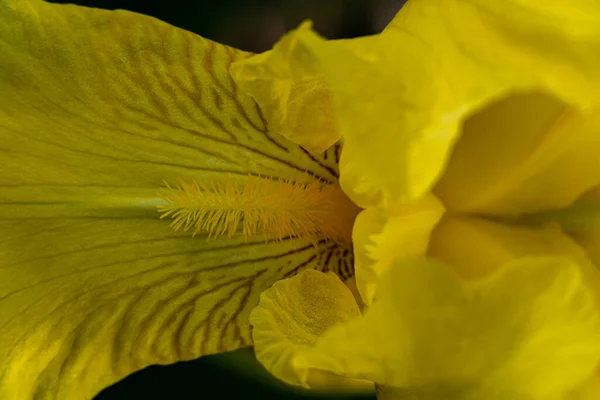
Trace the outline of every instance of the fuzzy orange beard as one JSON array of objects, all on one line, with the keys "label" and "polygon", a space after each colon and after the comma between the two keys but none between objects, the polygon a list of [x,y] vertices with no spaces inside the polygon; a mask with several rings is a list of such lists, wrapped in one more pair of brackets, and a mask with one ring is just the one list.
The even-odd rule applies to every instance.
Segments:
[{"label": "fuzzy orange beard", "polygon": [[159,195],[168,204],[157,207],[162,219],[170,216],[173,229],[177,231],[192,231],[193,236],[202,231],[208,231],[208,239],[227,234],[229,238],[234,236],[240,226],[246,239],[261,233],[267,241],[271,238],[279,241],[285,237],[301,237],[309,239],[315,243],[322,238],[351,243],[353,221],[360,209],[349,200],[337,184],[328,184],[318,181],[303,183],[290,180],[264,178],[248,175],[246,182],[235,181],[231,175],[227,175],[226,179],[221,183],[194,181],[190,183],[180,181],[179,185],[173,188],[168,185]]}]

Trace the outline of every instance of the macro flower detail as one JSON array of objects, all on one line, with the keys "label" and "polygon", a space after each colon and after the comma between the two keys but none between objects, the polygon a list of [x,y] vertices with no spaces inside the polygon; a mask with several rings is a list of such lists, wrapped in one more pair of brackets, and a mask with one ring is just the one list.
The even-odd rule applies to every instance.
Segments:
[{"label": "macro flower detail", "polygon": [[[160,219],[159,207],[175,206],[167,200],[179,185],[205,184],[209,186],[296,195],[295,204],[281,200],[270,205],[283,213],[293,211],[286,223],[299,222],[293,207],[310,205],[314,214],[303,212],[303,224],[326,221],[331,234],[348,237],[356,210],[340,211],[353,205],[339,189],[337,164],[342,146],[332,143],[324,153],[311,153],[269,129],[258,105],[235,85],[228,72],[231,63],[252,55],[215,43],[146,16],[124,11],[109,11],[30,0],[2,0],[0,4],[0,203],[0,399],[85,399],[136,370],[152,364],[166,364],[252,345],[248,315],[258,302],[259,294],[275,281],[308,268],[334,271],[347,278],[353,275],[352,248],[347,239],[328,240],[319,229],[309,237],[294,229],[279,231],[283,223],[277,219],[267,241],[262,232],[209,237],[210,229],[194,233],[173,230],[167,217]],[[337,220],[321,216],[336,206]]]},{"label": "macro flower detail", "polygon": [[[279,287],[306,284],[299,276],[273,285],[251,316],[258,358],[284,381],[306,385],[311,370],[324,370],[348,377],[375,381],[382,398],[538,399],[597,398],[600,366],[598,315],[600,303],[597,220],[584,210],[597,207],[599,129],[599,89],[600,6],[584,1],[560,5],[539,1],[517,0],[503,3],[451,0],[436,1],[410,0],[381,35],[336,43],[324,40],[304,25],[283,39],[279,50],[291,63],[304,64],[311,75],[316,68],[329,85],[344,144],[340,165],[340,185],[353,201],[365,209],[356,218],[353,234],[357,288],[367,307],[361,317],[333,323],[321,337],[300,343],[274,335],[285,331],[280,322],[292,314],[273,303],[292,304],[293,300],[281,297]],[[494,324],[503,318],[493,305],[495,291],[504,292],[509,321],[494,329]],[[250,82],[248,71],[271,71],[267,66],[259,70],[252,59],[238,63],[232,73]],[[495,323],[467,314],[471,300],[496,317]],[[447,267],[420,264],[419,255],[443,262]],[[284,358],[274,356],[285,341],[292,341]],[[481,344],[487,334],[495,337],[497,349]],[[456,299],[440,287],[451,283],[456,289]],[[472,335],[451,326],[477,326]],[[419,281],[426,273],[448,281]],[[320,310],[311,308],[311,319],[321,321]],[[530,297],[512,303],[528,287]],[[421,293],[430,297],[421,309],[418,304]],[[415,307],[415,320],[407,321],[411,307]],[[561,314],[572,321],[551,322]],[[428,282],[416,292],[409,285]],[[546,300],[556,303],[538,309]],[[562,324],[572,327],[572,331],[560,330]],[[454,269],[452,279],[444,268]],[[582,296],[570,303],[570,295]],[[555,367],[544,368],[563,358]],[[554,354],[546,360],[546,350]],[[414,296],[397,295],[404,291]]]},{"label": "macro flower detail", "polygon": [[597,366],[600,353],[598,345],[600,321],[591,293],[585,290],[577,267],[565,260],[524,258],[477,282],[464,282],[451,270],[441,264],[419,260],[398,263],[383,275],[378,299],[362,318],[357,318],[358,307],[349,291],[340,280],[317,271],[305,271],[292,278],[277,282],[262,295],[260,305],[251,313],[257,357],[277,376],[292,384],[308,385],[313,371],[320,370],[351,378],[373,381],[380,384],[381,398],[470,399],[562,399],[566,388],[576,387]]},{"label": "macro flower detail", "polygon": [[290,383],[310,386],[319,375],[348,386],[374,381],[380,399],[417,398],[548,400],[596,398],[600,390],[600,282],[597,227],[568,224],[552,212],[565,213],[568,219],[597,199],[600,89],[600,7],[586,0],[572,2],[512,0],[500,4],[485,0],[410,0],[381,34],[349,40],[324,41],[307,22],[281,39],[271,51],[256,55],[223,46],[140,14],[47,3],[41,0],[0,0],[0,291],[0,400],[83,399],[148,364],[166,364],[254,344],[257,357],[275,376]]}]

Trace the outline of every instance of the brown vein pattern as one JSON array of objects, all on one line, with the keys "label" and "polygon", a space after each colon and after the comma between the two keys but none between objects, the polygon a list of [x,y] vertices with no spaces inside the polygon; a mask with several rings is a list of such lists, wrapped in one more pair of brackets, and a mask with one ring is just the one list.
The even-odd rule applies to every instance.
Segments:
[{"label": "brown vein pattern", "polygon": [[83,399],[135,370],[156,363],[170,363],[251,344],[248,314],[258,301],[259,294],[277,280],[310,268],[335,271],[345,278],[353,274],[352,248],[322,241],[318,249],[306,241],[285,239],[281,242],[245,241],[241,238],[211,240],[174,233],[154,212],[153,193],[166,182],[219,179],[225,173],[292,179],[307,175],[329,182],[337,181],[340,146],[336,145],[323,154],[312,154],[266,129],[267,124],[257,104],[238,90],[227,71],[232,62],[251,55],[217,44],[149,18],[122,11],[114,12],[13,0],[0,1],[0,125],[0,399]]},{"label": "brown vein pattern", "polygon": [[[106,385],[133,371],[154,363],[170,363],[251,344],[248,314],[258,301],[258,296],[276,280],[293,275],[304,269],[336,270],[341,264],[351,268],[350,249],[342,249],[332,242],[322,243],[321,251],[317,252],[311,243],[288,239],[281,243],[247,242],[237,239],[207,241],[182,235],[165,235],[162,222],[150,219],[118,221],[108,219],[73,221],[59,219],[46,221],[42,230],[37,220],[25,221],[19,234],[26,234],[25,227],[31,229],[29,242],[23,243],[20,237],[2,242],[0,251],[14,261],[2,265],[3,269],[17,268],[31,270],[42,261],[45,270],[37,270],[37,279],[19,290],[8,290],[15,284],[0,286],[0,304],[13,308],[15,313],[11,318],[1,320],[0,332],[20,332],[12,340],[13,346],[6,358],[34,362],[41,376],[53,384],[38,387],[41,397],[69,398],[60,383],[71,383],[65,378],[77,374],[83,365],[103,365],[111,374],[105,378]],[[22,382],[22,370],[5,370],[7,378]],[[47,247],[48,236],[59,236],[62,244],[57,247]],[[0,221],[0,231],[9,229],[11,220]],[[131,250],[134,246],[144,253],[145,257],[134,256]],[[89,244],[83,248],[79,240],[83,235]],[[63,264],[79,266],[64,272]],[[352,274],[350,270],[340,269],[341,276]],[[53,349],[51,344],[61,342],[61,349]],[[26,257],[16,253],[15,248],[30,255]]]}]

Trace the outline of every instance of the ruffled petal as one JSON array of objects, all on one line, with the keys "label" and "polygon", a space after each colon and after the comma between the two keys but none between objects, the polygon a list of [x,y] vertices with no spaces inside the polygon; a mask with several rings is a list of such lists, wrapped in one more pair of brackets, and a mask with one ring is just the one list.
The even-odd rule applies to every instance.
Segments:
[{"label": "ruffled petal", "polygon": [[600,104],[600,72],[597,67],[600,62],[600,8],[597,3],[584,0],[566,3],[520,0],[504,2],[445,0],[437,2],[415,1],[407,4],[390,25],[389,30],[407,30],[421,38],[440,56],[440,72],[452,97],[465,106],[460,118],[464,119],[474,113],[466,122],[447,174],[438,185],[437,192],[451,210],[494,213],[494,214],[528,212],[567,205],[600,179],[594,165],[596,151],[600,146],[596,132],[600,126],[597,110]]},{"label": "ruffled petal", "polygon": [[[436,172],[430,170],[430,157],[435,158],[448,147],[447,139],[438,131],[434,138],[426,133],[416,137],[413,131],[402,126],[415,127],[414,102],[421,104],[423,111],[430,92],[430,87],[406,86],[405,78],[421,73],[435,80],[434,66],[427,49],[423,49],[413,37],[392,32],[383,35],[349,40],[326,41],[310,30],[310,24],[305,24],[290,33],[275,46],[274,50],[234,65],[234,78],[266,109],[285,110],[293,101],[303,104],[311,101],[315,108],[303,106],[306,112],[290,120],[312,118],[313,129],[297,129],[295,133],[285,136],[309,148],[322,149],[337,139],[341,131],[345,145],[341,160],[341,184],[348,195],[362,208],[407,196],[406,191],[416,198],[428,189]],[[323,135],[324,131],[337,133],[329,136]],[[412,152],[413,146],[419,147],[418,152]],[[295,97],[290,95],[293,91],[300,92]],[[312,93],[319,94],[318,98],[311,98]]]},{"label": "ruffled petal", "polygon": [[167,220],[160,220],[156,208],[165,202],[156,192],[167,183],[182,181],[217,182],[232,176],[243,180],[250,174],[273,178],[336,181],[335,147],[325,155],[313,155],[268,130],[255,102],[238,90],[228,73],[228,65],[250,54],[222,46],[142,15],[123,11],[114,12],[28,0],[0,1],[0,247],[0,398],[4,400],[51,399],[78,400],[92,397],[97,391],[137,369],[156,363],[170,363],[252,344],[248,317],[262,290],[304,268],[346,266],[349,252],[329,243],[317,249],[309,241],[297,240],[264,243],[264,237],[207,240],[207,236],[174,233]]},{"label": "ruffled petal", "polygon": [[380,384],[404,389],[411,396],[438,394],[439,398],[462,399],[561,399],[592,376],[600,360],[600,316],[591,294],[582,280],[577,265],[566,259],[541,257],[516,260],[481,281],[466,283],[445,266],[426,260],[406,262],[390,268],[382,280],[377,300],[363,317],[331,328],[311,349],[296,356],[293,361],[297,369],[315,368],[350,377],[372,380]]},{"label": "ruffled petal", "polygon": [[[383,34],[352,40],[326,41],[304,27],[294,32],[285,39],[298,49],[292,60],[303,60],[296,65],[311,74],[321,72],[332,94],[334,109],[345,145],[341,160],[341,185],[349,196],[361,207],[393,203],[399,200],[419,198],[430,189],[443,172],[455,142],[460,137],[463,121],[477,111],[501,98],[517,93],[544,93],[569,107],[575,117],[575,127],[587,132],[566,141],[579,152],[595,140],[587,131],[598,126],[595,121],[586,121],[600,105],[600,42],[598,8],[595,3],[580,1],[576,6],[585,11],[574,11],[577,7],[561,6],[565,13],[555,12],[552,5],[538,2],[511,1],[500,8],[483,1],[442,0],[438,1],[415,0],[405,5]],[[566,157],[572,174],[586,169],[590,158],[587,152],[581,160],[569,153],[562,158],[555,154],[547,157],[554,169]],[[590,174],[587,170],[585,176],[577,179],[574,189],[563,179],[553,188],[560,192],[559,184],[567,184],[568,192],[563,197],[570,198],[589,184]],[[537,166],[526,169],[529,174],[548,176]],[[546,204],[537,204],[538,209],[560,201],[551,197]],[[513,128],[518,129],[520,121],[514,118]],[[519,176],[519,183],[530,176]],[[525,204],[521,208],[530,209],[533,205]]]},{"label": "ruffled petal", "polygon": [[274,46],[273,50],[233,64],[231,69],[233,78],[243,91],[248,93],[257,101],[267,118],[270,129],[311,151],[323,152],[341,138],[337,121],[334,115],[331,92],[324,80],[321,72],[316,69],[315,61],[299,39],[304,32],[310,32],[311,23],[306,22],[295,31],[285,36]]},{"label": "ruffled petal", "polygon": [[336,324],[346,322],[361,315],[359,308],[351,292],[336,275],[311,270],[303,272],[292,278],[279,281],[261,295],[260,303],[251,313],[250,320],[253,327],[253,335],[256,357],[273,375],[290,384],[308,386],[311,371],[306,368],[297,368],[294,363],[294,357],[310,348],[328,330]]},{"label": "ruffled petal", "polygon": [[[600,235],[597,228],[587,229],[581,211],[586,209],[586,205],[598,198],[600,191],[589,193],[586,198],[580,200],[581,204],[575,206],[574,211],[559,212],[558,217],[547,218],[545,226],[510,225],[474,217],[445,216],[434,230],[431,236],[428,254],[440,259],[449,264],[462,278],[471,279],[486,276],[512,260],[533,255],[551,255],[567,257],[576,261],[586,286],[592,291],[596,301],[596,305],[600,311],[600,271],[598,267],[598,247],[600,243]],[[600,391],[600,380],[597,374],[594,379],[575,390],[569,399],[593,400]],[[556,223],[547,223],[553,219],[571,228],[570,233],[575,236],[575,240],[567,235]],[[394,399],[393,393],[405,393],[388,388],[384,391],[389,399]]]},{"label": "ruffled petal", "polygon": [[444,212],[444,207],[435,196],[430,195],[419,201],[403,203],[386,209],[370,208],[363,211],[359,214],[355,222],[353,232],[353,239],[355,258],[355,273],[357,288],[364,302],[369,306],[375,295],[379,278],[395,261],[425,255],[427,250],[431,233]]},{"label": "ruffled petal", "polygon": [[480,278],[491,273],[508,262],[522,257],[535,256],[563,256],[574,260],[580,269],[585,282],[594,293],[600,308],[600,271],[580,245],[566,234],[555,224],[547,224],[543,226],[521,226],[496,222],[477,217],[457,216],[445,216],[433,231],[429,243],[428,254],[443,261],[451,266],[462,278],[469,279]]}]

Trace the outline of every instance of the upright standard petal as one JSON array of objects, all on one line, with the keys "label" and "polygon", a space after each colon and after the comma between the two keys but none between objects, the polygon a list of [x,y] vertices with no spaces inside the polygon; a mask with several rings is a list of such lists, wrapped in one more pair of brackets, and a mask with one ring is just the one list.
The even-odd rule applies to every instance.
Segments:
[{"label": "upright standard petal", "polygon": [[[404,80],[406,76],[414,76],[420,72],[432,80],[436,79],[428,49],[420,48],[414,38],[394,32],[360,39],[326,41],[310,30],[310,24],[305,23],[282,39],[271,51],[234,64],[234,77],[241,87],[256,98],[268,113],[275,114],[287,124],[295,124],[295,129],[285,136],[310,149],[324,149],[343,134],[345,147],[341,162],[343,172],[341,184],[348,195],[362,208],[403,197],[406,191],[415,196],[424,193],[431,183],[433,173],[420,170],[428,167],[430,159],[423,159],[423,154],[409,154],[410,161],[398,155],[398,151],[410,153],[415,141],[426,140],[428,149],[435,153],[448,146],[438,131],[435,137],[416,138],[411,132],[398,131],[398,126],[406,124],[412,127],[417,122],[410,114],[417,102],[424,111],[430,94],[429,87],[406,87]],[[323,119],[329,120],[328,124],[319,123],[319,129],[309,129],[308,117],[313,125]],[[414,161],[419,164],[412,170],[406,165]],[[323,132],[322,126],[330,128]],[[291,130],[284,126],[283,132]]]},{"label": "upright standard petal", "polygon": [[442,73],[448,83],[449,95],[469,106],[461,118],[466,121],[448,169],[436,191],[449,208],[457,211],[499,214],[529,212],[565,206],[599,181],[595,160],[595,151],[600,145],[595,133],[600,127],[597,110],[600,106],[600,73],[597,66],[600,62],[600,8],[597,3],[584,0],[560,4],[541,1],[508,1],[501,4],[485,1],[445,0],[433,3],[419,0],[410,3],[392,23],[389,29],[409,29],[428,41],[444,58]]},{"label": "upright standard petal", "polygon": [[597,167],[597,157],[600,150],[600,107],[590,111],[578,110],[574,107],[542,92],[531,92],[510,95],[479,110],[465,120],[461,133],[444,174],[434,190],[450,210],[463,213],[477,213],[491,215],[516,215],[563,208],[570,205],[586,191],[600,183],[600,172]]},{"label": "upright standard petal", "polygon": [[[463,122],[468,116],[501,98],[516,93],[542,92],[571,108],[576,121],[587,118],[600,105],[600,45],[598,4],[583,0],[576,2],[578,7],[563,4],[564,13],[555,11],[551,3],[511,1],[499,7],[484,1],[448,0],[434,1],[414,0],[406,4],[382,34],[353,40],[327,41],[303,27],[286,38],[300,49],[294,57],[288,55],[288,62],[301,57],[307,71],[320,71],[331,91],[335,111],[345,145],[340,164],[342,188],[361,207],[393,203],[399,200],[418,198],[428,191],[441,176],[455,143],[460,136]],[[583,126],[575,125],[584,132],[567,141],[568,145],[583,149],[587,142],[596,145],[585,120]],[[573,173],[584,170],[590,158],[587,154],[581,160],[566,158]],[[554,167],[564,161],[557,153],[543,161]],[[575,191],[586,190],[588,171],[576,183]],[[513,129],[521,129],[516,120]],[[532,172],[540,172],[539,165]]]},{"label": "upright standard petal", "polygon": [[156,207],[166,204],[157,192],[167,183],[198,181],[208,185],[234,179],[245,182],[248,174],[276,179],[335,182],[340,147],[334,146],[324,155],[313,155],[270,131],[254,100],[240,92],[228,73],[229,64],[250,55],[212,42],[147,17],[124,11],[111,12],[68,5],[55,5],[35,0],[5,0],[0,2],[0,257],[0,398],[8,400],[45,399],[76,400],[90,398],[99,390],[135,370],[156,363],[170,363],[251,344],[248,316],[260,293],[278,279],[308,268],[339,270],[345,277],[351,273],[351,251],[339,244],[284,238],[278,242],[265,242],[263,236],[223,238],[173,232],[167,220],[160,220]]}]

